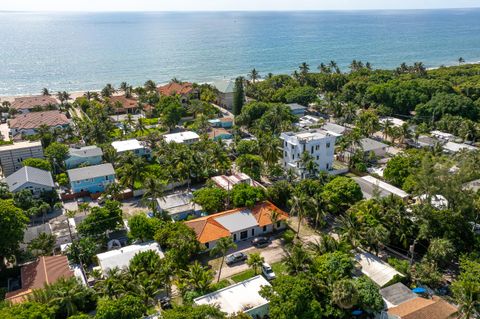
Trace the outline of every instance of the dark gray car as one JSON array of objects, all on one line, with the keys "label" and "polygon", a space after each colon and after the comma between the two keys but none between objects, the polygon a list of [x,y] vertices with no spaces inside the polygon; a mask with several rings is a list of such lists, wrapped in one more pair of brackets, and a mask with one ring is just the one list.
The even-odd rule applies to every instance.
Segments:
[{"label": "dark gray car", "polygon": [[247,255],[246,254],[241,252],[237,252],[227,256],[225,260],[227,265],[229,265],[229,266],[246,260],[247,259]]}]

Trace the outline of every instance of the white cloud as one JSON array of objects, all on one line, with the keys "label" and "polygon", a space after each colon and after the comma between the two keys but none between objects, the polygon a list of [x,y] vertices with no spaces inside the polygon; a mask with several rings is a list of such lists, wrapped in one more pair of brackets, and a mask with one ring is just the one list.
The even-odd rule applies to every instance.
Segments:
[{"label": "white cloud", "polygon": [[479,7],[480,3],[475,0],[181,0],[177,1],[163,0],[0,0],[0,10],[37,11],[181,11],[252,10],[346,10],[369,9],[410,9],[433,8],[448,8]]}]

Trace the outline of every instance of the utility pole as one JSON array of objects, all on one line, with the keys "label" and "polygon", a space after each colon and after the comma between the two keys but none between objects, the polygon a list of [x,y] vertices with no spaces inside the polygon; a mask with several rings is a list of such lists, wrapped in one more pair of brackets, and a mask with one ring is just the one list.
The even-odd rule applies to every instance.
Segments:
[{"label": "utility pole", "polygon": [[412,266],[414,257],[414,253],[416,242],[417,244],[417,239],[415,239],[412,245],[411,244],[409,248],[410,258],[410,266]]}]

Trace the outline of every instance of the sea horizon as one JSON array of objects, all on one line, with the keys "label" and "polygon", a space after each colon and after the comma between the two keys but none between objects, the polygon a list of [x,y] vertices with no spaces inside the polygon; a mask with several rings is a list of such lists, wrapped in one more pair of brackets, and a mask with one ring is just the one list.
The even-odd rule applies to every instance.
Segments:
[{"label": "sea horizon", "polygon": [[58,12],[0,11],[0,32],[5,35],[0,44],[0,97],[39,94],[43,86],[55,91],[81,92],[88,90],[100,90],[107,82],[117,86],[124,81],[138,86],[150,79],[162,84],[173,78],[195,82],[212,82],[247,74],[254,67],[261,75],[291,73],[303,62],[307,62],[314,72],[320,63],[335,60],[345,72],[353,59],[369,62],[376,68],[392,69],[404,62],[410,64],[420,61],[430,68],[457,64],[458,57],[462,57],[468,62],[476,63],[480,61],[480,8],[460,8],[454,9],[338,10],[260,11],[166,11],[146,12],[142,11],[82,12]]}]

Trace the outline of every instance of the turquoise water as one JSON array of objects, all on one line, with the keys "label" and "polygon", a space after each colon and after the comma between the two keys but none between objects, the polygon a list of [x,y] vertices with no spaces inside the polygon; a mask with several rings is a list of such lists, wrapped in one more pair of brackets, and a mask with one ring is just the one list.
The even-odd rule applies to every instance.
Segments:
[{"label": "turquoise water", "polygon": [[148,78],[163,83],[174,77],[192,81],[210,81],[245,74],[254,67],[262,74],[290,72],[305,60],[314,68],[322,61],[336,60],[341,67],[346,68],[352,59],[368,61],[375,67],[394,67],[403,62],[423,61],[429,67],[454,64],[460,55],[468,61],[480,61],[480,9],[461,10],[390,11],[324,12],[283,12],[171,13],[4,13],[0,13],[0,95],[39,93],[42,88],[73,91],[102,88],[106,83],[120,84],[123,80],[138,86]]}]

